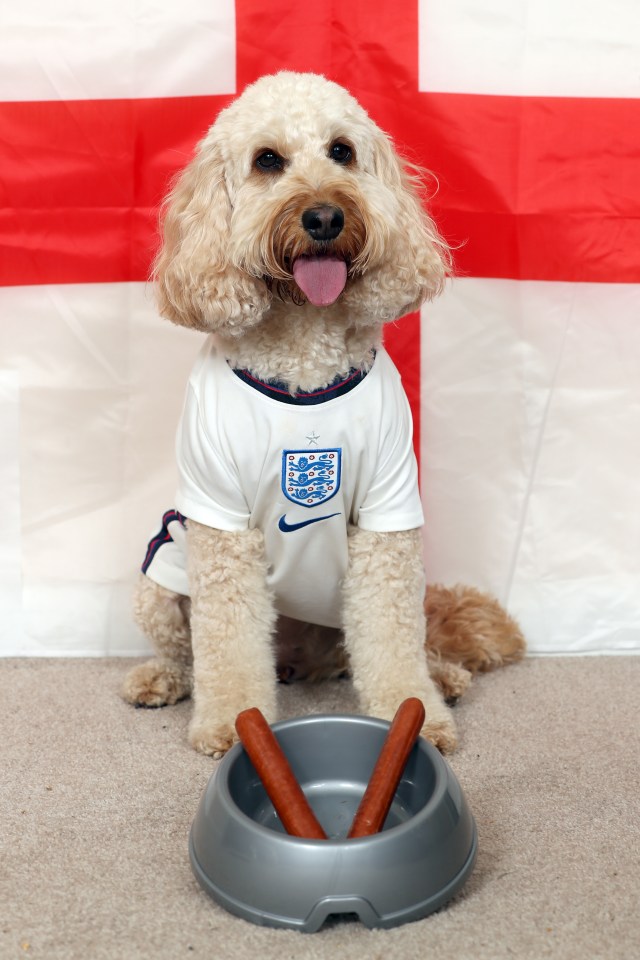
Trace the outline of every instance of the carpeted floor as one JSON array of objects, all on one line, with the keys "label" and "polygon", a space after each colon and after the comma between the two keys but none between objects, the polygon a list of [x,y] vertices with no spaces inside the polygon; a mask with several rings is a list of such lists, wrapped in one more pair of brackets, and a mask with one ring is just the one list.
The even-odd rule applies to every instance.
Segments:
[{"label": "carpeted floor", "polygon": [[[456,710],[462,743],[451,762],[477,821],[480,839],[477,867],[460,894],[446,908],[424,920],[387,931],[369,931],[356,920],[331,921],[313,935],[259,927],[229,915],[202,892],[192,876],[187,853],[188,829],[215,762],[194,753],[185,742],[190,703],[160,710],[135,710],[118,699],[118,687],[130,660],[0,660],[0,813],[0,959],[39,958],[46,960],[122,960],[178,958],[352,960],[436,960],[492,960],[555,957],[570,960],[626,960],[640,956],[639,710],[640,657],[607,658],[534,659],[477,680]],[[282,716],[314,712],[355,712],[355,702],[348,682],[280,688]]]}]

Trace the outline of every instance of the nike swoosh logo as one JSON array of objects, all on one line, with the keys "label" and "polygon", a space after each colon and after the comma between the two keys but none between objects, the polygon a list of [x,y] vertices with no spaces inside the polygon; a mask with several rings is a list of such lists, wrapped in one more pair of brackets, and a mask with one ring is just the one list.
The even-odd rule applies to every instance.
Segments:
[{"label": "nike swoosh logo", "polygon": [[286,521],[286,515],[282,515],[279,521],[278,526],[281,531],[286,533],[295,531],[315,523],[340,515],[338,512],[333,514],[309,519],[301,522],[290,524]]}]

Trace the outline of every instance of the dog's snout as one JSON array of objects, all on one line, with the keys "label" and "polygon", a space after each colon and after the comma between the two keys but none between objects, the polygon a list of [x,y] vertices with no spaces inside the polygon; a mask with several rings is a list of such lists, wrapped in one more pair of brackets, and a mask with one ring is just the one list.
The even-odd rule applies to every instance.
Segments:
[{"label": "dog's snout", "polygon": [[344,213],[340,208],[328,205],[322,205],[306,209],[302,215],[302,224],[305,230],[313,240],[322,242],[331,241],[337,238],[344,226]]}]

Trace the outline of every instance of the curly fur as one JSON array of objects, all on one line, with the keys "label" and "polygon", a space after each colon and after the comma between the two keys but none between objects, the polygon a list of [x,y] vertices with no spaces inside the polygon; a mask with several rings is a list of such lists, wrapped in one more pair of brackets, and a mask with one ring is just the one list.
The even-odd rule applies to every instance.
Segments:
[{"label": "curly fur", "polygon": [[[345,90],[320,76],[285,72],[257,81],[219,115],[170,193],[164,208],[163,245],[155,265],[160,313],[177,324],[216,334],[219,347],[233,367],[246,369],[259,379],[283,381],[291,392],[321,389],[353,368],[369,369],[385,325],[439,294],[450,266],[448,250],[421,203],[415,175],[400,161],[388,137]],[[220,756],[235,738],[235,714],[249,705],[258,706],[270,720],[275,717],[275,668],[286,678],[335,675],[348,667],[365,710],[390,719],[405,696],[420,696],[426,707],[425,735],[445,751],[456,746],[455,726],[442,694],[452,700],[465,690],[472,671],[517,656],[518,642],[512,629],[509,642],[497,627],[505,612],[488,604],[483,632],[475,629],[483,604],[463,593],[453,593],[431,612],[432,638],[425,657],[424,577],[419,530],[374,534],[355,527],[349,531],[349,569],[344,588],[343,632],[278,620],[266,583],[267,562],[260,532],[230,533],[187,522],[191,602],[142,579],[137,592],[137,618],[159,655],[130,672],[123,692],[126,699],[141,706],[171,703],[193,691],[195,704],[189,740],[200,751]],[[328,254],[346,262],[347,284],[333,304],[321,308],[309,303],[293,277],[299,256]],[[338,235],[320,240],[303,225],[303,212],[319,207],[340,209],[345,221]],[[279,161],[268,170],[258,161],[268,151]]]},{"label": "curly fur", "polygon": [[[423,605],[425,616],[425,636],[424,649],[430,674],[447,702],[454,703],[467,691],[473,676],[521,660],[525,650],[525,640],[517,623],[491,595],[469,586],[457,585],[450,588],[437,584],[427,586]],[[304,630],[295,622],[281,618],[277,635],[278,678],[285,683],[301,680],[316,682],[347,677],[352,667],[339,631],[305,625]]]},{"label": "curly fur", "polygon": [[[284,73],[258,81],[221,113],[166,201],[163,246],[155,266],[161,314],[176,323],[208,332],[217,331],[234,366],[250,369],[262,379],[274,378],[289,383],[293,391],[320,388],[351,368],[371,361],[371,348],[379,343],[381,324],[406,314],[440,292],[448,269],[448,250],[420,202],[413,178],[405,171],[388,138],[344,89],[315,75]],[[309,304],[291,302],[300,297],[291,272],[296,257],[314,247],[301,224],[300,211],[320,203],[341,205],[345,210],[345,228],[332,247],[349,263],[349,282],[338,303],[314,315],[315,331],[302,357],[296,329],[308,318]],[[254,157],[269,146],[279,152],[288,164],[281,175],[257,172]],[[351,166],[337,166],[327,155],[328,146],[337,141],[349,143],[356,159]],[[276,295],[285,290],[285,303]],[[260,321],[269,316],[268,328]]]},{"label": "curly fur", "polygon": [[[454,703],[467,691],[474,675],[514,663],[523,657],[526,645],[519,626],[492,595],[469,586],[457,585],[450,588],[437,584],[427,586],[424,599],[425,629],[424,649],[430,674],[447,702]],[[141,575],[135,593],[135,619],[151,639],[159,653],[166,655],[137,666],[128,674],[123,691],[124,698],[140,706],[161,706],[174,703],[190,695],[192,684],[192,667],[189,599],[168,591]],[[342,631],[300,622],[280,615],[277,622],[274,642],[277,677],[281,683],[300,682],[316,683],[346,678],[352,670]]]},{"label": "curly fur", "polygon": [[343,621],[354,684],[364,711],[373,716],[388,716],[389,704],[398,704],[409,695],[422,699],[426,710],[426,718],[422,733],[443,751],[452,751],[457,741],[450,714],[430,676],[422,644],[426,629],[423,601],[425,587],[421,553],[421,537],[419,529],[393,533],[380,533],[351,529],[349,540],[349,572],[346,580]]}]

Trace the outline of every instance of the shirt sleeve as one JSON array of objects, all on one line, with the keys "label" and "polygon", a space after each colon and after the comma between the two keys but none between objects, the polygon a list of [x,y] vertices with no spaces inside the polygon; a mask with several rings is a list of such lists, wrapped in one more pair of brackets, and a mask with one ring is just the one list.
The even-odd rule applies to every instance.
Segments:
[{"label": "shirt sleeve", "polygon": [[389,532],[413,529],[423,526],[424,518],[418,483],[418,469],[413,447],[413,429],[411,412],[398,375],[394,401],[388,408],[379,443],[378,466],[359,510],[357,524],[364,529],[377,532]]},{"label": "shirt sleeve", "polygon": [[188,388],[176,441],[176,452],[179,478],[176,499],[177,509],[186,517],[213,528],[231,531],[246,530],[249,525],[250,511],[231,457],[224,454],[224,445],[211,436],[200,410],[196,394],[191,384]]}]

